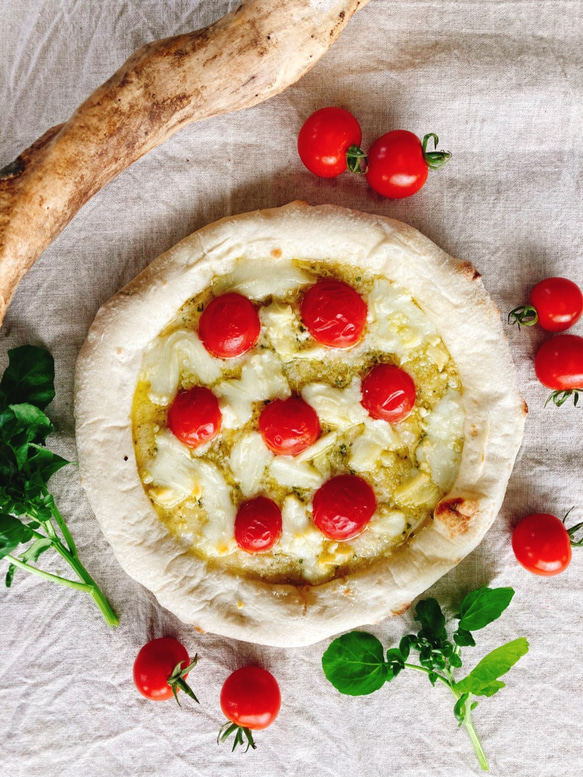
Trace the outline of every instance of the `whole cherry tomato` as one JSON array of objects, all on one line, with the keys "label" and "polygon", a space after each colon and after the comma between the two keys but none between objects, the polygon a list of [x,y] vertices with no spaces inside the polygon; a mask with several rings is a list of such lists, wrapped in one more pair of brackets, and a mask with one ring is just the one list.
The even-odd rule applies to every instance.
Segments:
[{"label": "whole cherry tomato", "polygon": [[278,715],[281,704],[281,696],[278,683],[270,672],[258,666],[245,666],[232,673],[224,683],[220,696],[221,709],[228,720],[219,732],[219,740],[223,741],[235,732],[233,750],[239,745],[243,745],[245,736],[248,747],[256,748],[251,731],[263,729],[271,725]]},{"label": "whole cherry tomato", "polygon": [[197,702],[198,700],[186,682],[186,678],[197,662],[197,656],[191,661],[185,647],[176,639],[169,637],[162,637],[146,643],[139,651],[134,663],[133,674],[135,684],[140,693],[147,698],[153,700],[166,700],[174,695],[178,703],[177,690],[181,689]]},{"label": "whole cherry tomato", "polygon": [[236,516],[234,532],[236,541],[240,548],[251,553],[264,552],[270,549],[275,545],[282,533],[282,517],[280,509],[275,502],[265,496],[258,496],[242,504],[239,508]]},{"label": "whole cherry tomato", "polygon": [[367,316],[367,305],[357,292],[345,282],[333,279],[324,279],[317,282],[306,291],[301,302],[301,314],[303,322],[314,339],[324,345],[336,348],[349,348],[359,342],[365,329]]},{"label": "whole cherry tomato", "polygon": [[359,147],[362,137],[360,125],[354,116],[346,110],[338,107],[326,107],[317,111],[306,120],[298,135],[298,152],[303,163],[311,172],[320,177],[335,177],[346,171],[348,165],[352,171],[357,172],[361,158],[365,156]]},{"label": "whole cherry tomato", "polygon": [[535,358],[535,371],[538,379],[545,386],[554,390],[550,398],[559,406],[572,396],[576,405],[578,401],[578,390],[583,390],[583,338],[577,335],[563,334],[554,337],[544,343],[539,349]]},{"label": "whole cherry tomato", "polygon": [[553,515],[545,513],[535,513],[527,516],[517,525],[513,532],[512,541],[513,550],[519,563],[529,571],[538,575],[549,576],[558,574],[566,569],[572,558],[571,538],[566,528],[561,520]]},{"label": "whole cherry tomato", "polygon": [[190,389],[179,391],[169,410],[167,422],[170,429],[177,438],[190,448],[195,448],[213,439],[220,432],[222,417],[217,398],[209,388],[197,386]]},{"label": "whole cherry tomato", "polygon": [[352,539],[362,532],[376,510],[376,498],[373,490],[367,482],[358,476],[346,474],[333,477],[322,485],[315,494],[313,500],[313,519],[315,524],[327,538],[339,541]]},{"label": "whole cherry tomato", "polygon": [[429,168],[437,169],[447,162],[451,156],[450,152],[427,151],[427,144],[432,139],[437,148],[438,138],[432,133],[425,135],[422,142],[415,134],[406,130],[393,130],[379,137],[372,145],[367,155],[368,163],[367,182],[377,192],[386,198],[397,199],[409,197],[419,191],[426,182]]},{"label": "whole cherry tomato", "polygon": [[295,456],[315,443],[320,434],[320,424],[316,411],[300,397],[293,396],[286,399],[276,399],[265,406],[260,415],[258,425],[259,431],[267,447],[277,454]]},{"label": "whole cherry tomato", "polygon": [[232,358],[243,354],[250,350],[256,343],[260,334],[260,322],[258,314],[249,299],[235,292],[229,292],[213,299],[204,310],[199,321],[199,336],[205,347],[212,355],[222,358]]},{"label": "whole cherry tomato", "polygon": [[373,368],[364,379],[362,385],[362,404],[372,418],[385,420],[390,423],[397,423],[405,419],[410,413],[415,403],[416,391],[414,382],[408,374],[397,366],[386,364],[380,364]]},{"label": "whole cherry tomato", "polygon": [[531,292],[528,305],[523,305],[513,309],[509,315],[509,320],[520,325],[532,326],[538,322],[542,329],[552,332],[558,332],[566,330],[578,321],[583,311],[583,295],[579,287],[571,280],[560,277],[552,277],[543,280],[534,286]]}]

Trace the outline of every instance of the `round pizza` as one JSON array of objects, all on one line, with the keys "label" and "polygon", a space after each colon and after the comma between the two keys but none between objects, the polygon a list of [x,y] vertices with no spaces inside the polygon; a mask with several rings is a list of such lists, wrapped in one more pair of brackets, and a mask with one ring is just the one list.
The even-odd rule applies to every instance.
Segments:
[{"label": "round pizza", "polygon": [[471,263],[453,259],[417,231],[397,221],[332,206],[313,207],[297,202],[283,207],[226,218],[191,235],[156,260],[99,311],[78,359],[75,398],[77,442],[82,481],[94,511],[123,569],[154,593],[161,604],[198,629],[268,645],[304,645],[405,610],[413,600],[477,546],[499,511],[523,433],[526,408],[517,390],[515,372],[496,308]]}]

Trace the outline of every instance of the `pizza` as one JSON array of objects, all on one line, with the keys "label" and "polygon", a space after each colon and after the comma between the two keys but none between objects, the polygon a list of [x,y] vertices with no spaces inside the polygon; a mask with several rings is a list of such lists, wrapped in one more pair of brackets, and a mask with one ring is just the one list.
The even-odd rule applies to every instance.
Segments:
[{"label": "pizza", "polygon": [[188,624],[229,637],[278,646],[304,645],[405,611],[412,601],[476,547],[498,514],[522,436],[526,412],[498,312],[471,263],[451,258],[413,228],[393,220],[337,207],[295,204],[226,218],[191,235],[161,256],[100,309],[78,358],[75,394],[76,435],[82,481],[96,516],[123,569],[155,594],[160,603]]}]

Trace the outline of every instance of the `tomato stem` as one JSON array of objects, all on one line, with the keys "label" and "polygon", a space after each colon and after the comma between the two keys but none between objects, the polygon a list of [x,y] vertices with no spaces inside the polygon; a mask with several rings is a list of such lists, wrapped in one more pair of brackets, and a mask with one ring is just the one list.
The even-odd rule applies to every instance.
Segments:
[{"label": "tomato stem", "polygon": [[[232,750],[233,753],[238,746],[243,746],[246,744],[245,752],[247,752],[249,748],[256,749],[256,746],[250,729],[227,720],[220,730],[217,739],[217,744],[223,742],[234,733],[235,735]],[[248,741],[244,742],[244,737]]]},{"label": "tomato stem", "polygon": [[[422,142],[423,156],[427,166],[431,169],[438,169],[448,162],[451,157],[451,153],[446,151],[437,151],[437,146],[439,142],[438,136],[434,133],[428,133],[423,138]],[[430,140],[433,140],[435,150],[430,152],[426,150]]]},{"label": "tomato stem", "polygon": [[547,399],[544,406],[545,407],[552,401],[557,407],[561,407],[571,396],[573,399],[573,403],[575,407],[578,405],[579,397],[579,389],[568,389],[564,390],[558,390],[551,393]]},{"label": "tomato stem", "polygon": [[358,174],[366,174],[368,171],[368,162],[367,155],[358,145],[351,145],[346,152],[346,161],[348,170],[353,173]]},{"label": "tomato stem", "polygon": [[536,324],[538,320],[538,313],[535,307],[528,305],[522,305],[513,309],[508,315],[508,323],[517,324],[519,326],[532,326]]}]

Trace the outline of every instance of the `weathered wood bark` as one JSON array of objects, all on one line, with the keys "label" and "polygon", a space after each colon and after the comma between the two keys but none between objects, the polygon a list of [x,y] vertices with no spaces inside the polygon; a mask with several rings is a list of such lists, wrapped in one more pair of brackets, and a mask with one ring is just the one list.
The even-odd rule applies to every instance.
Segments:
[{"label": "weathered wood bark", "polygon": [[50,129],[12,163],[0,171],[0,324],[19,281],[86,201],[125,168],[187,124],[219,114],[252,106],[281,92],[307,72],[330,47],[354,13],[369,0],[244,0],[240,7],[205,29],[144,45],[129,58],[124,65],[77,109],[68,122]]}]

